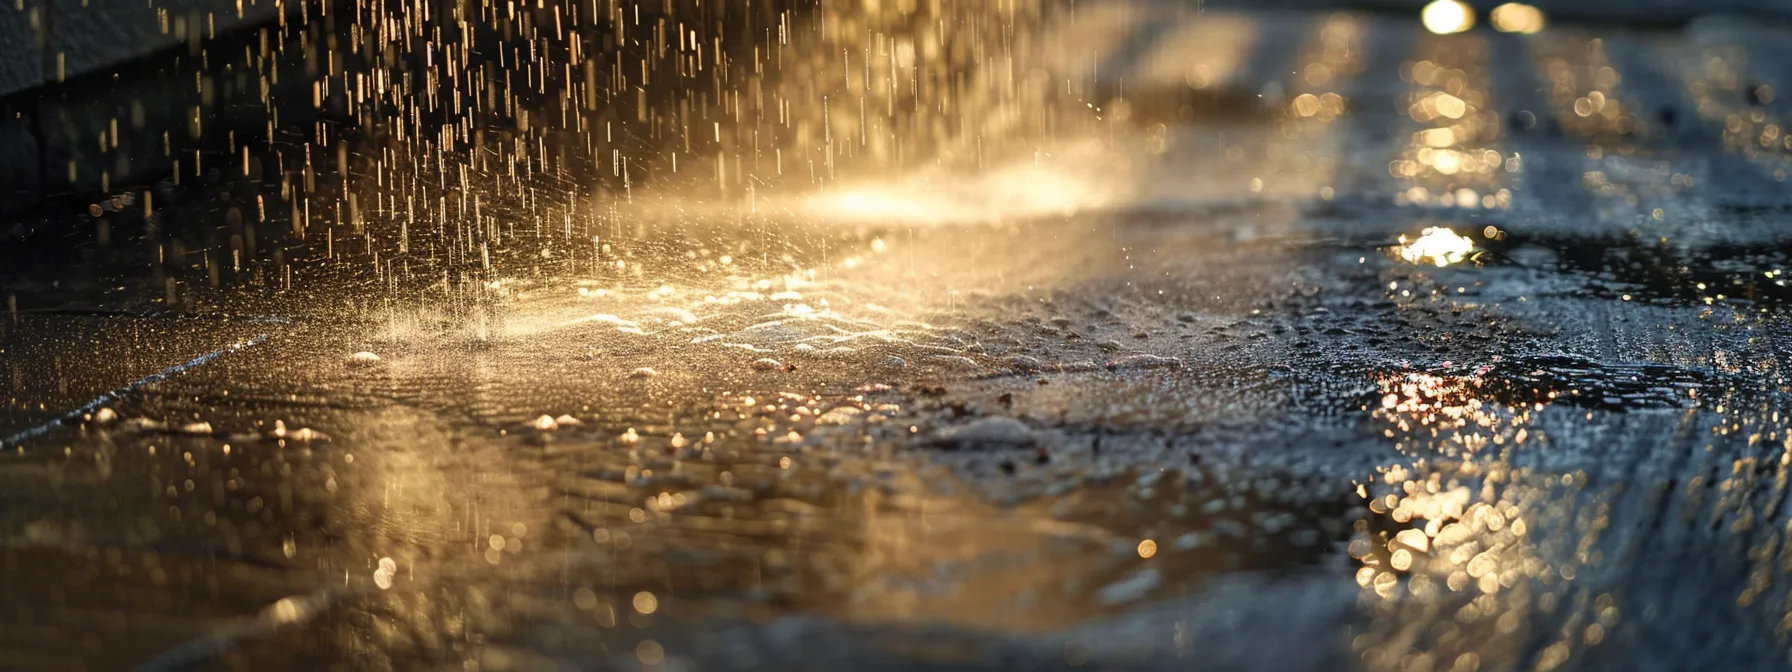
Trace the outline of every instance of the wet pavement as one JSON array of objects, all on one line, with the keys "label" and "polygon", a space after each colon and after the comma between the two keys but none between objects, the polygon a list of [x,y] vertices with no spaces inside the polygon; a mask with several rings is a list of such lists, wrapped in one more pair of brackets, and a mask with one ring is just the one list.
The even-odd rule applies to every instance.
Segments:
[{"label": "wet pavement", "polygon": [[11,227],[1,331],[0,669],[1114,669],[1368,670],[1781,669],[1792,659],[1789,484],[1787,171],[1785,31],[1728,18],[1643,28],[1560,23],[1535,34],[1429,34],[1408,14],[1198,13],[1182,5],[1098,3],[1049,8],[985,25],[1013,36],[1011,56],[905,53],[971,79],[940,99],[955,115],[863,111],[904,98],[844,97],[780,113],[817,154],[756,150],[762,174],[664,142],[634,168],[599,147],[601,190],[552,192],[575,168],[529,182],[475,159],[476,173],[393,159],[405,146],[360,124],[298,160],[300,144],[209,154],[225,167],[111,197],[71,193]]}]

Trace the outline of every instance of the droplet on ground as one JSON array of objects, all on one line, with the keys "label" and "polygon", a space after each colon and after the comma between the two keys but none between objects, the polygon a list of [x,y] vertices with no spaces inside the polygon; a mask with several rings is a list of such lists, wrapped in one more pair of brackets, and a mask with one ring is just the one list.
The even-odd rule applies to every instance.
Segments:
[{"label": "droplet on ground", "polygon": [[1156,569],[1149,568],[1139,571],[1127,578],[1104,587],[1097,592],[1097,599],[1103,606],[1113,606],[1138,600],[1147,594],[1161,583],[1161,575]]},{"label": "droplet on ground", "polygon": [[818,425],[841,425],[849,423],[863,414],[862,410],[853,406],[841,406],[832,409],[818,416],[814,422]]},{"label": "droplet on ground", "polygon": [[1030,356],[1022,355],[1016,355],[1008,358],[1008,363],[1013,370],[1022,373],[1031,373],[1040,371],[1043,367],[1042,362],[1038,359]]},{"label": "droplet on ground", "polygon": [[1145,354],[1140,354],[1116,358],[1105,363],[1104,367],[1110,370],[1182,369],[1183,363],[1179,358]]},{"label": "droplet on ground", "polygon": [[308,428],[301,428],[287,433],[285,439],[292,442],[305,443],[313,443],[329,441],[332,438],[327,434]]},{"label": "droplet on ground", "polygon": [[943,429],[934,435],[933,442],[940,445],[960,448],[980,446],[1021,446],[1033,444],[1036,440],[1035,432],[1024,423],[1009,417],[987,417],[976,420],[964,425]]}]

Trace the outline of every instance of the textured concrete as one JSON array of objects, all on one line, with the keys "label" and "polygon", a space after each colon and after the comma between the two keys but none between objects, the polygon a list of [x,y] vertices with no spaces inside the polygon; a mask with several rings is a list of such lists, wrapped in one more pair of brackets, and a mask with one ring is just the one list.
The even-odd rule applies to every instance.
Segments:
[{"label": "textured concrete", "polygon": [[[359,223],[313,212],[299,240],[276,182],[193,175],[111,215],[66,214],[24,243],[0,242],[0,292],[19,309],[0,318],[0,622],[0,669],[365,669],[636,669],[917,670],[1785,670],[1792,576],[1786,565],[1792,294],[1781,278],[1792,236],[1787,156],[1758,141],[1785,137],[1788,29],[1704,20],[1678,31],[1567,25],[1535,36],[1424,35],[1410,16],[1335,19],[1322,13],[1230,18],[1242,57],[1200,42],[1212,29],[1164,12],[1108,12],[1085,0],[1076,19],[1013,30],[1066,59],[1025,58],[1046,83],[1107,72],[1126,93],[1097,118],[1083,94],[1045,85],[986,114],[1048,109],[1059,123],[978,135],[985,154],[922,154],[815,215],[713,216],[682,176],[638,174],[629,195],[562,201],[560,181],[522,194],[496,169],[449,185],[407,161],[364,179]],[[1184,68],[1241,63],[1235,86],[1261,102],[1196,114]],[[1010,70],[964,69],[963,95],[895,121],[952,119]],[[793,39],[786,62],[841,62],[835,46]],[[1628,124],[1579,112],[1594,91],[1633,115]],[[479,226],[514,230],[473,254],[449,254]],[[363,157],[393,146],[373,129],[345,145]],[[1301,101],[1336,96],[1343,114],[1301,116]],[[864,80],[791,98],[798,120],[824,96]],[[485,200],[473,215],[451,205],[461,193]],[[180,87],[164,86],[158,105],[179,109]],[[1417,100],[1461,106],[1435,117]]]},{"label": "textured concrete", "polygon": [[252,4],[245,0],[239,18],[236,0],[158,0],[153,3],[131,2],[83,2],[79,0],[49,0],[50,29],[45,60],[48,81],[54,81],[57,54],[64,55],[69,76],[96,71],[117,63],[184,42],[194,43],[245,24],[271,20],[276,16],[273,0],[259,0]]},{"label": "textured concrete", "polygon": [[41,43],[42,33],[37,27],[41,25],[43,13],[41,5],[46,0],[26,0],[22,6],[12,2],[0,3],[0,95],[34,86],[42,81],[43,72],[42,59],[43,47]]},{"label": "textured concrete", "polygon": [[0,211],[5,210],[7,203],[23,203],[35,200],[40,190],[41,182],[38,172],[38,144],[26,118],[8,115],[0,121]]},{"label": "textured concrete", "polygon": [[[248,25],[271,22],[277,16],[272,0],[245,0],[240,17],[235,0],[157,0],[150,2],[115,0],[10,0],[0,4],[0,213],[16,212],[36,206],[47,194],[77,191],[94,191],[167,173],[174,161],[163,149],[163,133],[184,138],[192,106],[205,103],[190,85],[182,87],[169,79],[175,68],[174,56],[149,58],[185,43],[194,44]],[[233,79],[218,82],[211,102],[229,102],[251,94],[247,85]],[[207,121],[230,124],[227,114]]]},{"label": "textured concrete", "polygon": [[59,0],[15,0],[0,4],[0,96],[92,72],[169,47],[247,24],[271,20],[276,15],[273,0],[245,2],[239,18],[235,0],[158,0],[154,2]]}]

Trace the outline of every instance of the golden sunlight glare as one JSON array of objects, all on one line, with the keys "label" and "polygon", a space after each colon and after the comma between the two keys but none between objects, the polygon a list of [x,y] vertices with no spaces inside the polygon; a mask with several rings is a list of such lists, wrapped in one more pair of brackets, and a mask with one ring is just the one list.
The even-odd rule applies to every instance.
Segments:
[{"label": "golden sunlight glare", "polygon": [[1541,31],[1546,22],[1543,12],[1538,7],[1516,2],[1510,2],[1494,8],[1489,16],[1491,25],[1498,31],[1512,33],[1531,34]]},{"label": "golden sunlight glare", "polygon": [[1409,240],[1403,234],[1399,239],[1398,254],[1404,260],[1410,263],[1419,264],[1429,261],[1439,267],[1444,267],[1464,260],[1474,253],[1475,249],[1471,239],[1457,234],[1447,227],[1427,227],[1416,240]]},{"label": "golden sunlight glare", "polygon": [[1435,34],[1450,34],[1466,31],[1475,24],[1475,16],[1472,8],[1460,0],[1434,0],[1423,8],[1421,18],[1426,29]]}]

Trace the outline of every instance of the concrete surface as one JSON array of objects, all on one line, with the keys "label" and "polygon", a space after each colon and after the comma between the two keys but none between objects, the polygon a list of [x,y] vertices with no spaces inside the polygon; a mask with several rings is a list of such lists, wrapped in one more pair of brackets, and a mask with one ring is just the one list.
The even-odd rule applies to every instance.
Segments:
[{"label": "concrete surface", "polygon": [[91,73],[163,49],[247,25],[267,22],[277,17],[273,0],[246,1],[239,17],[236,0],[156,0],[150,3],[125,0],[11,0],[0,4],[0,96]]},{"label": "concrete surface", "polygon": [[[1563,25],[1535,36],[1425,35],[1410,19],[1289,13],[1228,16],[1217,27],[1249,39],[1207,41],[1195,18],[1081,3],[1077,25],[1026,26],[1028,36],[1063,28],[1063,60],[1033,59],[1051,85],[999,112],[1064,111],[1051,133],[981,136],[1015,150],[892,174],[775,217],[709,217],[674,179],[576,203],[576,234],[532,233],[527,209],[506,210],[489,264],[438,255],[434,229],[397,250],[408,209],[365,206],[367,232],[317,216],[307,240],[288,233],[277,186],[224,174],[157,186],[157,211],[63,216],[0,263],[9,311],[0,325],[0,668],[508,669],[1121,670],[1776,670],[1788,659],[1792,294],[1784,285],[1792,208],[1782,141],[1790,91],[1784,28],[1713,21],[1673,30]],[[460,195],[400,164],[365,194],[426,209]],[[1221,114],[1194,114],[1190,81],[1240,66]],[[1421,243],[1443,229],[1476,252],[1437,261]],[[1115,87],[1086,102],[1054,84],[1094,82],[1097,66]]]},{"label": "concrete surface", "polygon": [[[180,93],[192,90],[191,82],[172,82],[177,57],[157,53],[277,18],[272,0],[246,3],[239,18],[235,0],[160,0],[156,2],[69,0],[28,0],[0,3],[0,214],[31,209],[47,195],[98,190],[110,183],[120,186],[166,175],[173,163],[161,150],[162,133],[183,130],[198,99]],[[119,137],[100,142],[115,120],[122,120]],[[226,81],[217,88],[246,94]],[[219,103],[236,97],[218,92]]]},{"label": "concrete surface", "polygon": [[43,0],[26,0],[22,3],[6,3],[0,6],[0,96],[38,85],[47,80],[43,60],[46,33],[42,29],[45,19]]}]

